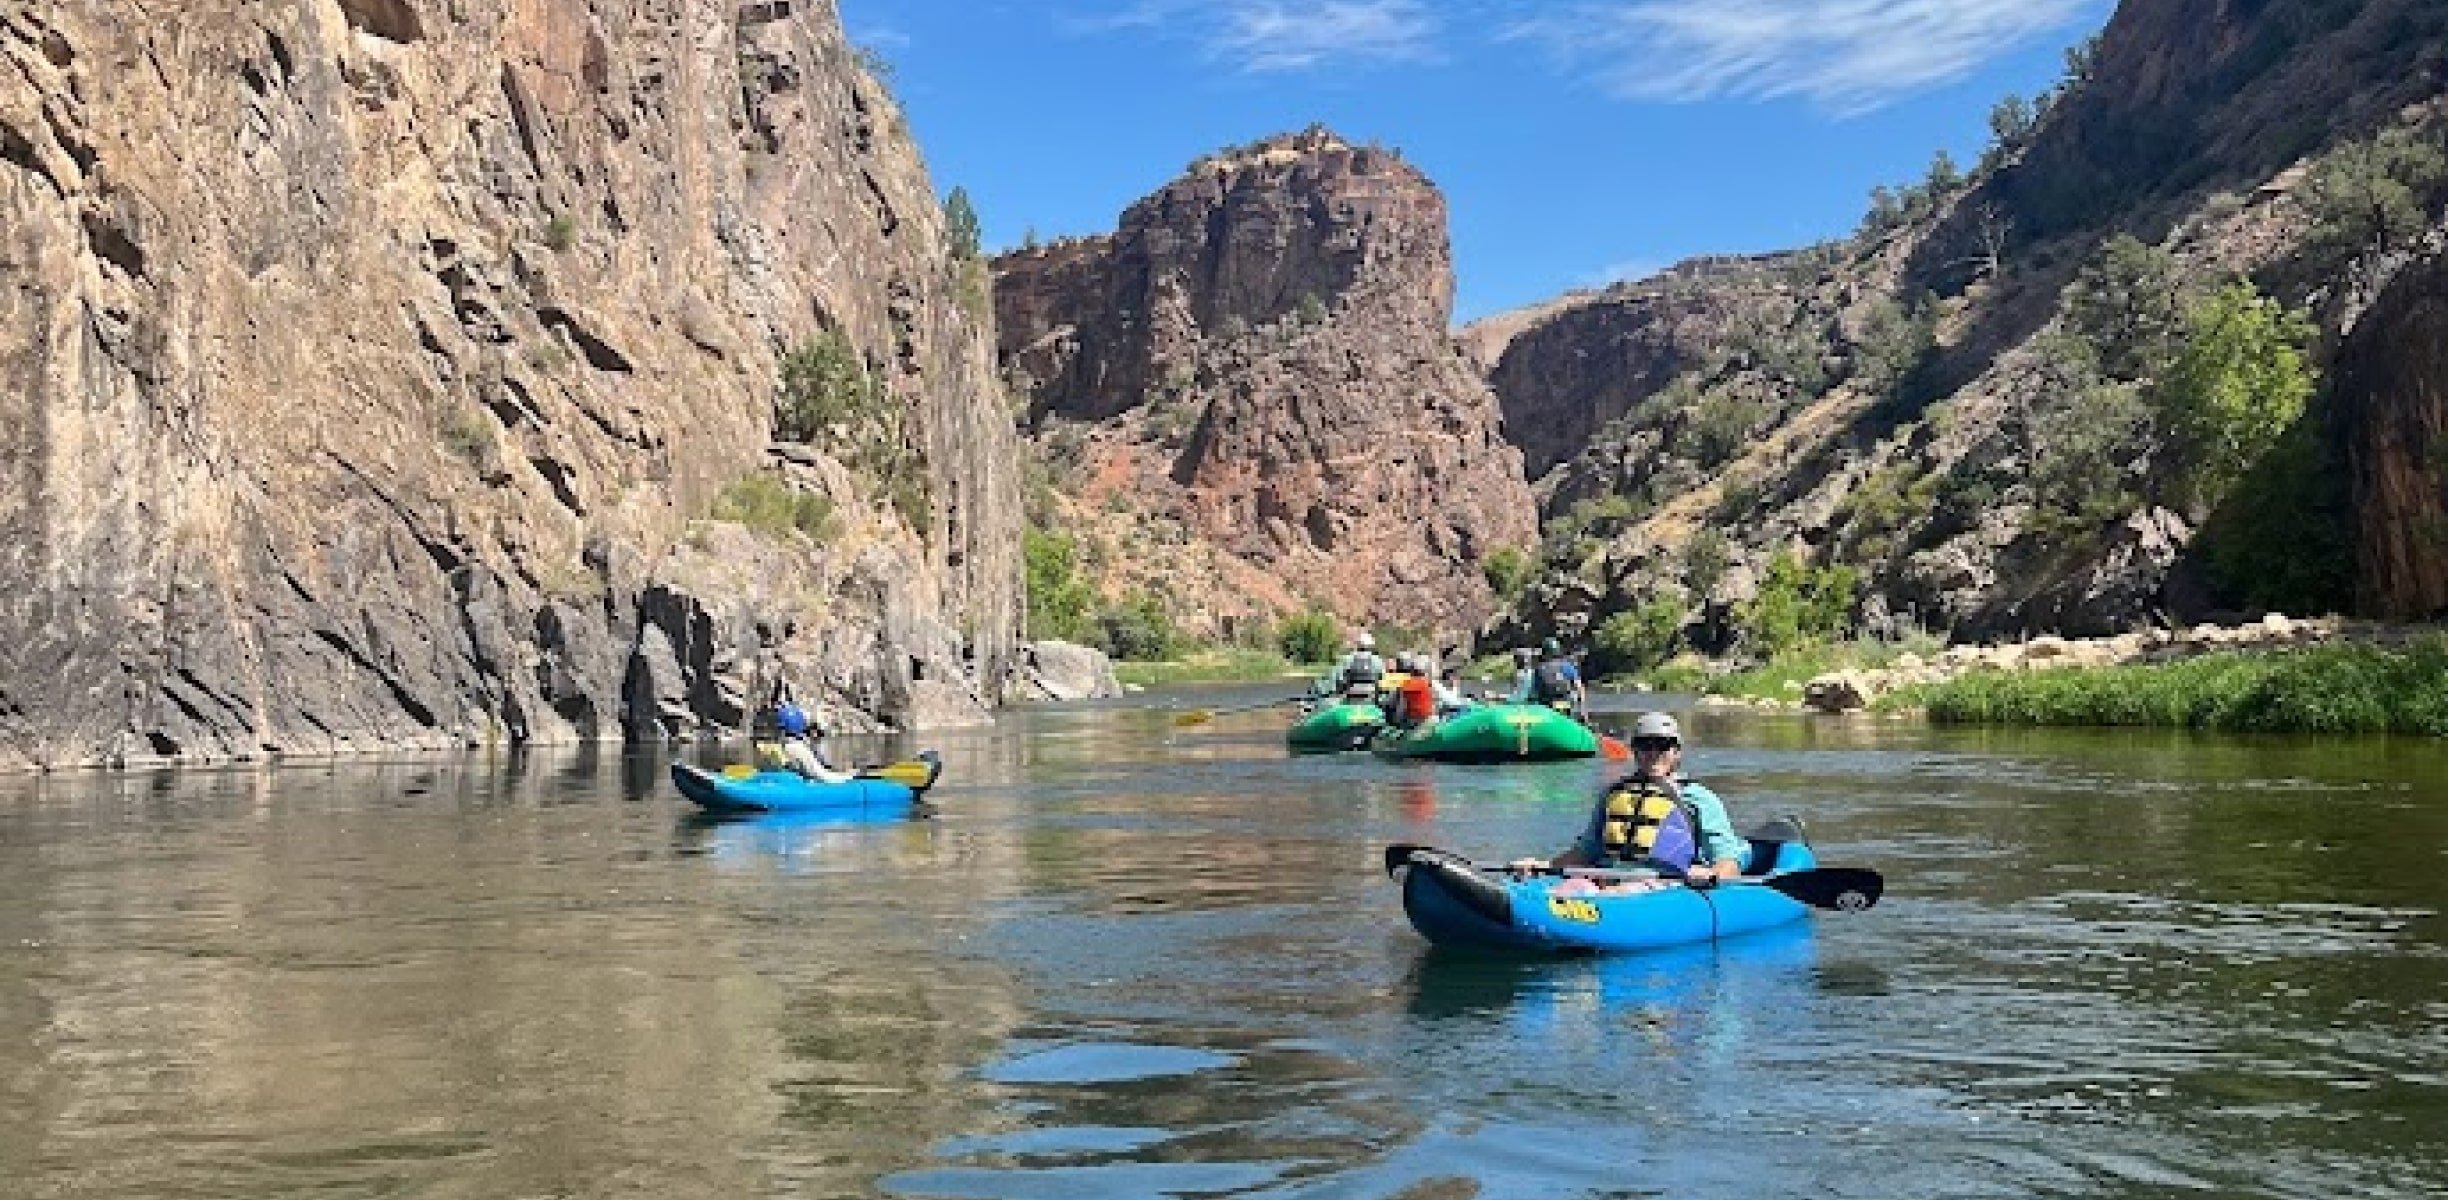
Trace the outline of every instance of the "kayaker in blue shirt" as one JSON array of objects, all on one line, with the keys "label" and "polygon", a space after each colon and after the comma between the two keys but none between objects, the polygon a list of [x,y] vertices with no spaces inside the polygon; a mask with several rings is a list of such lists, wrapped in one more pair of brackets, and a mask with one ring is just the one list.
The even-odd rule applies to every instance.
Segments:
[{"label": "kayaker in blue shirt", "polygon": [[[1670,872],[1679,871],[1698,884],[1739,876],[1749,856],[1749,842],[1736,833],[1723,802],[1707,786],[1676,775],[1682,759],[1679,726],[1671,715],[1652,712],[1637,718],[1631,745],[1634,767],[1597,802],[1578,840],[1551,860],[1519,859],[1509,865],[1527,871],[1576,866],[1637,868],[1650,865]],[[1629,793],[1639,792],[1641,783],[1657,785],[1680,813],[1665,817],[1666,828],[1657,829],[1654,851],[1646,853],[1628,848],[1626,841],[1641,822],[1615,810]]]},{"label": "kayaker in blue shirt", "polygon": [[1552,706],[1569,712],[1577,719],[1586,720],[1586,687],[1576,663],[1564,653],[1558,639],[1550,636],[1543,644],[1543,657],[1531,673],[1530,702]]}]

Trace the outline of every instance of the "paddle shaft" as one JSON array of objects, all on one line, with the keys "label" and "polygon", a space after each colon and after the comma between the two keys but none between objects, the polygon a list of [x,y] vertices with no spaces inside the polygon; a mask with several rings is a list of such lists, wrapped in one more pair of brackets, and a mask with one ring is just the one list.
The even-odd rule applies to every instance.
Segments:
[{"label": "paddle shaft", "polygon": [[1305,702],[1311,697],[1303,696],[1284,699],[1278,699],[1212,709],[1203,708],[1189,710],[1174,719],[1177,723],[1186,724],[1203,723],[1217,716]]}]

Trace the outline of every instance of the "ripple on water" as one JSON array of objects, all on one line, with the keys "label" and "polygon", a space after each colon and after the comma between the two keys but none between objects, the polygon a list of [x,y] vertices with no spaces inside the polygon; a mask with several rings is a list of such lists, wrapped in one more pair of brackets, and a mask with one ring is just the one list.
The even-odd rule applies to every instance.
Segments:
[{"label": "ripple on water", "polygon": [[1030,1049],[984,1069],[982,1076],[992,1082],[1008,1084],[1090,1084],[1123,1082],[1190,1074],[1231,1066],[1237,1059],[1229,1055],[1190,1048],[1122,1043],[1072,1043],[1044,1049]]}]

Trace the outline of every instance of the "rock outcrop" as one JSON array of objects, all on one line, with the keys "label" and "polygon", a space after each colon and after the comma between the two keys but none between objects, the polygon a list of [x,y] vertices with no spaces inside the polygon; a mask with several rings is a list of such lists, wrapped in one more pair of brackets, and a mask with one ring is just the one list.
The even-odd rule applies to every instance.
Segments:
[{"label": "rock outcrop", "polygon": [[2398,619],[2435,619],[2448,614],[2448,254],[2436,254],[2398,275],[2340,349],[2335,380],[2353,505],[2359,604],[2372,613]]},{"label": "rock outcrop", "polygon": [[1019,251],[996,260],[996,301],[1005,367],[1028,396],[1031,435],[1064,482],[1065,526],[1102,541],[1108,587],[1163,595],[1190,628],[1223,633],[1239,622],[1322,604],[1352,621],[1384,621],[1464,635],[1494,607],[1480,564],[1498,549],[1534,541],[1534,509],[1515,449],[1503,442],[1493,396],[1449,331],[1452,283],[1443,196],[1398,154],[1312,130],[1217,154],[1125,212],[1116,234]]},{"label": "rock outcrop", "polygon": [[[1017,446],[995,382],[987,326],[965,310],[932,190],[890,96],[856,65],[830,3],[362,0],[266,4],[205,0],[162,14],[115,5],[15,6],[0,15],[0,416],[0,766],[49,765],[684,735],[735,725],[774,673],[872,722],[982,719],[1008,677],[1018,626]],[[890,412],[902,504],[885,504],[861,447],[827,438],[773,452],[779,358],[823,332],[856,349]],[[789,515],[741,518],[777,494]]]},{"label": "rock outcrop", "polygon": [[1021,649],[1017,699],[1058,702],[1119,697],[1125,694],[1109,656],[1095,648],[1057,640],[1041,640],[1024,643]]}]

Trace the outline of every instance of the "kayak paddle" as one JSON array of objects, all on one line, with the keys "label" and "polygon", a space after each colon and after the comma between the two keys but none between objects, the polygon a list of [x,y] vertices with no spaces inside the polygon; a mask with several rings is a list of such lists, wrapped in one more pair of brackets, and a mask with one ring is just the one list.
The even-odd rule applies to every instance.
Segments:
[{"label": "kayak paddle", "polygon": [[1202,708],[1189,710],[1175,716],[1172,722],[1177,726],[1187,727],[1211,722],[1216,716],[1304,702],[1312,697],[1303,696],[1286,699],[1270,700],[1215,709]]},{"label": "kayak paddle", "polygon": [[[856,777],[878,779],[900,784],[922,794],[931,787],[941,770],[940,758],[934,750],[926,750],[916,758],[886,763],[860,766],[854,773]],[[752,764],[734,763],[722,768],[720,774],[726,778],[738,780],[750,778],[760,773],[760,768]]]},{"label": "kayak paddle", "polygon": [[[1847,867],[1820,867],[1720,881],[1714,886],[1762,885],[1810,907],[1843,912],[1864,911],[1874,906],[1883,892],[1883,876],[1873,869]],[[1454,863],[1468,863],[1460,856],[1428,846],[1395,844],[1384,851],[1384,867],[1390,876],[1399,868],[1410,865],[1415,856],[1430,857]],[[1531,873],[1593,878],[1627,878],[1637,873],[1620,869],[1550,866]],[[1507,874],[1508,868],[1470,864],[1478,871]]]},{"label": "kayak paddle", "polygon": [[856,773],[859,777],[880,779],[900,784],[922,794],[933,785],[941,771],[941,759],[934,750],[921,751],[917,758],[860,767]]}]

